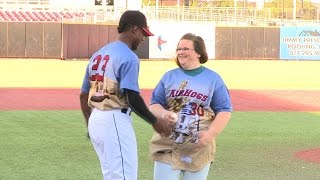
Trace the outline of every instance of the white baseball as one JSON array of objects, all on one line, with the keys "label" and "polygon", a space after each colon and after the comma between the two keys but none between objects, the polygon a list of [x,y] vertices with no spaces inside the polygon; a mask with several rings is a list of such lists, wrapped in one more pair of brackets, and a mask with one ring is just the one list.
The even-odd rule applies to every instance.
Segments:
[{"label": "white baseball", "polygon": [[175,124],[178,120],[178,115],[175,113],[171,113],[170,116],[173,120],[173,121]]}]

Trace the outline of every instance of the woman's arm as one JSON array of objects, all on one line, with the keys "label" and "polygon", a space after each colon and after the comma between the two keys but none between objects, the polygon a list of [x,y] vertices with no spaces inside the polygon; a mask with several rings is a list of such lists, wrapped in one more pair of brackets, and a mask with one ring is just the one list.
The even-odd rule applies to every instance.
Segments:
[{"label": "woman's arm", "polygon": [[200,131],[199,134],[199,143],[198,141],[199,146],[205,146],[210,143],[211,143],[214,138],[215,138],[220,134],[221,134],[227,125],[231,117],[231,112],[219,112],[216,116],[215,118],[210,125],[207,131]]}]

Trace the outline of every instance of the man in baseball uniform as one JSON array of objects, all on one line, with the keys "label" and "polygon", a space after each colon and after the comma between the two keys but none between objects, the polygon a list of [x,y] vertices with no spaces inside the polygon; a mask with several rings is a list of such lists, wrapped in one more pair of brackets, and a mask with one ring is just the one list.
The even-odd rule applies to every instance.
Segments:
[{"label": "man in baseball uniform", "polygon": [[104,180],[136,180],[137,176],[138,162],[136,137],[134,131],[132,123],[132,119],[130,115],[132,111],[152,125],[155,131],[163,135],[169,135],[170,131],[167,121],[157,119],[149,110],[139,93],[138,78],[140,64],[137,55],[133,52],[146,37],[154,35],[148,29],[146,17],[140,11],[126,11],[121,16],[117,30],[119,34],[117,40],[106,45],[92,55],[88,64],[82,86],[80,96],[81,109],[88,125],[88,130],[91,141],[99,159]]}]

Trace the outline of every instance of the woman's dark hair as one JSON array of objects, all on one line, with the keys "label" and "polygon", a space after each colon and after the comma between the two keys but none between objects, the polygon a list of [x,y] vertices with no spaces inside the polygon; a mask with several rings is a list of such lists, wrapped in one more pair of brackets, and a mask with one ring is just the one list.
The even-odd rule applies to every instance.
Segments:
[{"label": "woman's dark hair", "polygon": [[[183,39],[192,41],[194,46],[195,51],[200,55],[200,63],[203,64],[207,62],[208,60],[208,56],[205,45],[204,40],[199,36],[195,36],[197,35],[190,33],[186,33],[188,34],[183,35],[180,40],[184,40]],[[175,61],[178,66],[181,67],[181,66],[178,60],[178,57],[176,57]]]}]

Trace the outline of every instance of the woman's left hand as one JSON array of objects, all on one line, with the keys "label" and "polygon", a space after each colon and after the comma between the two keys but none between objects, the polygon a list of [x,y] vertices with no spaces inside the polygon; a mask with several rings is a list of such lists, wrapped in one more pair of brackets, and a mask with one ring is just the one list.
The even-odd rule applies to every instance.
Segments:
[{"label": "woman's left hand", "polygon": [[201,147],[207,146],[208,144],[212,143],[212,142],[214,138],[210,132],[208,131],[199,131],[198,136],[199,137],[198,146]]}]

